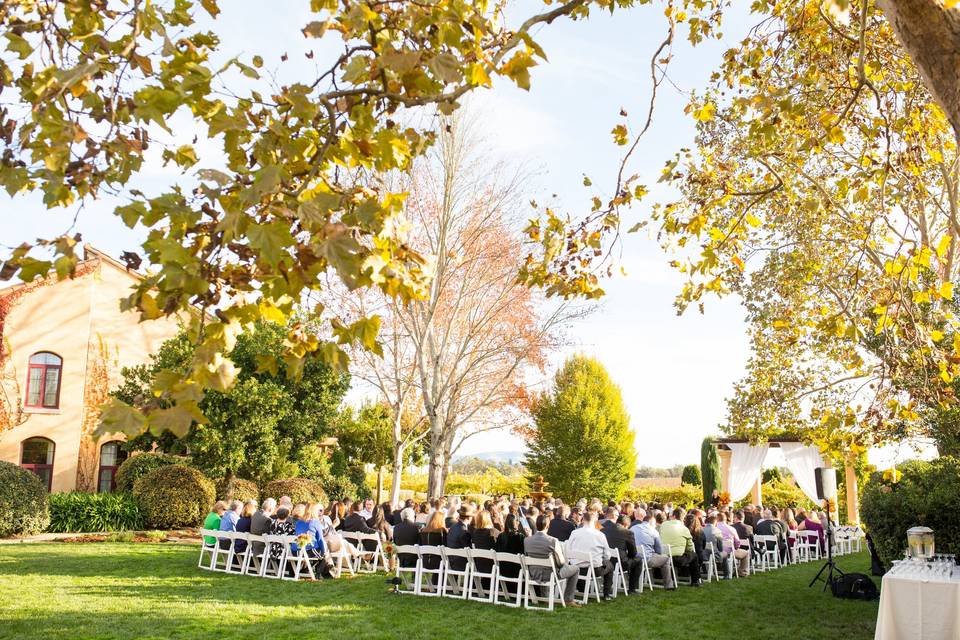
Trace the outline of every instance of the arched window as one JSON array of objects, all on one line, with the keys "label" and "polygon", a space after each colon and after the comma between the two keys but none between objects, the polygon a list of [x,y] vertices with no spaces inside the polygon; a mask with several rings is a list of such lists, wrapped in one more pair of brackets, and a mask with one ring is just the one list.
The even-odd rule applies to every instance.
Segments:
[{"label": "arched window", "polygon": [[127,452],[122,449],[120,441],[111,441],[102,445],[100,449],[100,458],[98,482],[98,493],[108,493],[115,490],[115,478],[117,469],[122,462],[127,458]]},{"label": "arched window", "polygon": [[62,358],[50,352],[38,352],[30,357],[28,372],[26,406],[30,407],[55,409],[59,407],[60,383],[61,378]]},{"label": "arched window", "polygon": [[50,492],[52,484],[53,469],[55,446],[53,442],[45,438],[35,437],[23,441],[21,448],[21,467],[37,474]]}]

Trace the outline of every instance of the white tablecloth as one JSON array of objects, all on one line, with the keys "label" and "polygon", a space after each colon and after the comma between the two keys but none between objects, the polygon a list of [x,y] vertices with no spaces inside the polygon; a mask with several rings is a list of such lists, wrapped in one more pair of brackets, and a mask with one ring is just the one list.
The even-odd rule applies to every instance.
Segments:
[{"label": "white tablecloth", "polygon": [[875,640],[960,640],[960,581],[942,582],[933,581],[925,582],[887,574],[883,577]]}]

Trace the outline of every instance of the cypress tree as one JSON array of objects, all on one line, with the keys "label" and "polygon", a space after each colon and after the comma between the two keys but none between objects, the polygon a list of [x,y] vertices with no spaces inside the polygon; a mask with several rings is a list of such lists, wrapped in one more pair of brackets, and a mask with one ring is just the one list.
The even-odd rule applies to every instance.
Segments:
[{"label": "cypress tree", "polygon": [[712,438],[708,437],[703,440],[701,447],[701,474],[703,495],[705,504],[709,503],[714,489],[722,490],[718,456]]}]

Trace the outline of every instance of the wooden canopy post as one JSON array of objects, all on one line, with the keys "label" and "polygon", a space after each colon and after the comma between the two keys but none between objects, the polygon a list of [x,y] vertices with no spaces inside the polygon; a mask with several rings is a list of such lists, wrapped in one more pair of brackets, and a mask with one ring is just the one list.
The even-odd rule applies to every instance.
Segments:
[{"label": "wooden canopy post", "polygon": [[721,476],[721,491],[729,491],[730,483],[730,478],[732,451],[726,447],[718,447],[718,455],[720,464]]},{"label": "wooden canopy post", "polygon": [[860,521],[858,487],[854,464],[856,456],[851,453],[846,456],[845,461],[845,481],[846,493],[847,515],[847,523],[852,524],[858,524]]},{"label": "wooden canopy post", "polygon": [[761,487],[762,481],[762,470],[758,475],[752,488],[752,500],[754,505],[758,506],[762,505],[762,491]]}]

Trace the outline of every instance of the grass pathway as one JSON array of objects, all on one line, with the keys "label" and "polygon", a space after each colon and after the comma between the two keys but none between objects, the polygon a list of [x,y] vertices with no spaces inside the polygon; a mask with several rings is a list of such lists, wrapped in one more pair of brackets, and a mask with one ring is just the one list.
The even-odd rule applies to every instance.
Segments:
[{"label": "grass pathway", "polygon": [[[382,575],[303,583],[216,574],[196,569],[197,547],[180,544],[80,544],[42,543],[0,546],[0,639],[45,640],[136,638],[205,639],[319,638],[485,639],[521,638],[525,640],[583,638],[722,638],[726,640],[748,640],[775,637],[801,637],[805,640],[867,640],[873,637],[878,604],[838,600],[807,585],[820,566],[814,563],[786,568],[776,572],[671,592],[658,591],[550,614],[483,604],[391,594]],[[839,559],[844,570],[866,572],[870,561],[864,553]]]}]

